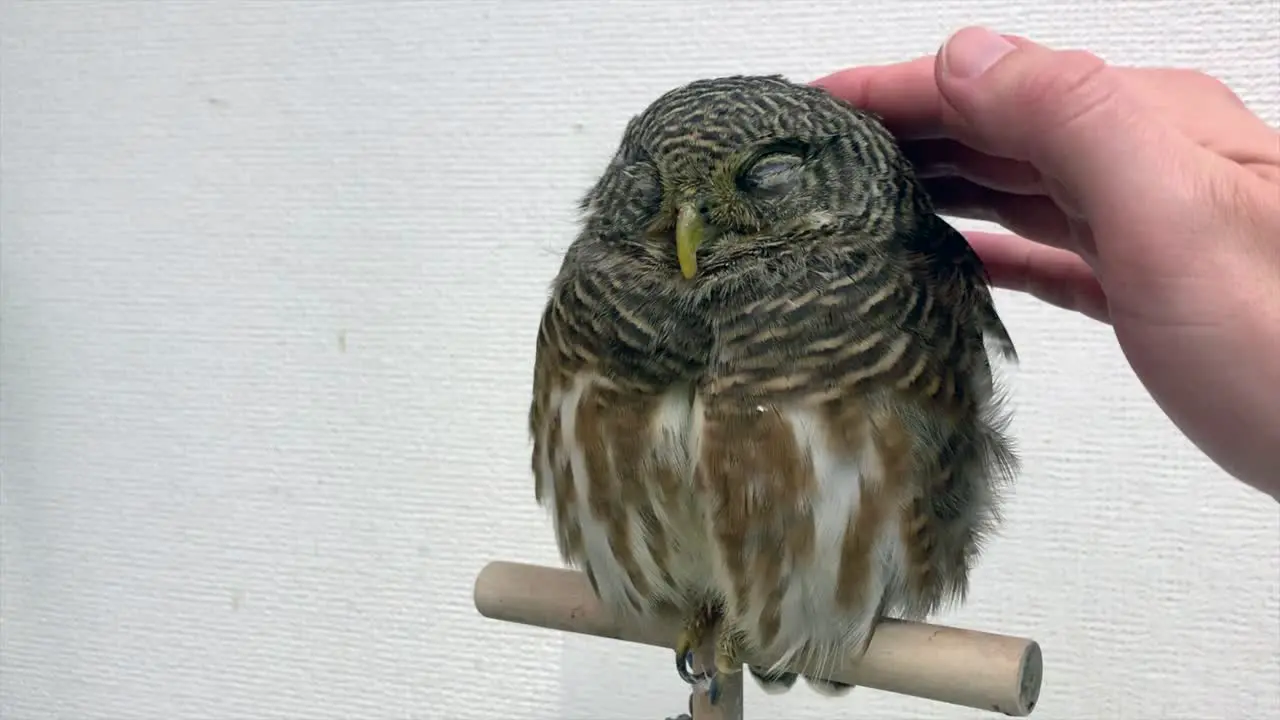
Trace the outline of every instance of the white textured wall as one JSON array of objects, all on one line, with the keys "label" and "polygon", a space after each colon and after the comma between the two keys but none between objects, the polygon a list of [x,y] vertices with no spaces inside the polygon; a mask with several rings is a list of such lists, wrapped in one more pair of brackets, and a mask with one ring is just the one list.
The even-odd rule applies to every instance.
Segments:
[{"label": "white textured wall", "polygon": [[[684,693],[665,652],[494,624],[470,608],[472,573],[495,556],[554,564],[552,533],[533,501],[524,424],[535,327],[547,283],[572,232],[573,204],[606,160],[626,119],[667,87],[702,75],[759,71],[809,79],[843,65],[900,60],[936,49],[948,32],[969,21],[1094,49],[1115,62],[1194,65],[1220,75],[1271,123],[1280,122],[1280,1],[981,2],[529,2],[3,2],[2,308],[2,553],[0,714],[5,720],[163,718],[660,718],[682,709]],[[1280,718],[1280,524],[1275,503],[1228,480],[1175,432],[1131,376],[1107,328],[1002,293],[998,300],[1024,357],[1012,380],[1026,469],[1003,536],[987,554],[968,607],[944,620],[1041,639],[1048,669],[1038,718]],[[802,688],[779,700],[749,688],[750,717],[979,718],[985,714],[863,690],[835,706]]]}]

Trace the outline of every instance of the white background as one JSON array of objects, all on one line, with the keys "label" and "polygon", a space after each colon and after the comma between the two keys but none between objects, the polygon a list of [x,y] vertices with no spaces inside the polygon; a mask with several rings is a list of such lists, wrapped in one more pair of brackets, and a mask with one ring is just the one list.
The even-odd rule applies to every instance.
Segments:
[{"label": "white background", "polygon": [[[469,598],[474,573],[491,558],[557,563],[549,522],[533,502],[525,426],[535,328],[547,284],[573,231],[574,203],[606,161],[627,118],[669,87],[703,75],[774,71],[805,81],[842,66],[905,59],[935,50],[951,30],[975,22],[1053,43],[1088,47],[1117,63],[1190,65],[1219,75],[1270,123],[1280,122],[1280,2],[1121,2],[567,2],[5,2],[3,6],[2,385],[3,539],[0,714],[6,720],[168,718],[661,718],[682,709],[685,695],[667,652],[495,623],[477,617]],[[997,298],[1024,360],[1011,379],[1025,469],[1003,533],[984,558],[969,605],[942,622],[1036,637],[1043,645],[1047,674],[1037,719],[1280,717],[1280,532],[1276,503],[1228,479],[1179,436],[1134,380],[1107,328],[1003,292]],[[835,704],[803,687],[778,699],[748,687],[750,718],[983,718],[991,715],[862,689]]]}]

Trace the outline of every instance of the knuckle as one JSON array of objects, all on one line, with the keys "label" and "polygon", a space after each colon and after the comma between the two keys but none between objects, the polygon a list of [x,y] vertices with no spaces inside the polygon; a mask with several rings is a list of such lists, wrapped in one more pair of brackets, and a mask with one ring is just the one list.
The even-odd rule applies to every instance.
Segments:
[{"label": "knuckle", "polygon": [[1111,68],[1100,57],[1085,51],[1063,51],[1054,54],[1029,80],[1024,88],[1023,99],[1029,111],[1036,112],[1041,130],[1051,132],[1091,118],[1111,103],[1122,87]]},{"label": "knuckle", "polygon": [[1141,85],[1145,85],[1150,91],[1167,96],[1169,100],[1175,100],[1188,104],[1197,104],[1201,99],[1210,98],[1228,102],[1241,108],[1246,105],[1236,92],[1221,79],[1197,69],[1189,68],[1156,68],[1138,70],[1135,79]]},{"label": "knuckle", "polygon": [[1170,85],[1181,86],[1198,85],[1211,78],[1202,72],[1191,68],[1166,68],[1158,71],[1159,75],[1164,75]]},{"label": "knuckle", "polygon": [[1199,71],[1189,71],[1193,79],[1188,82],[1194,86],[1203,87],[1206,93],[1215,95],[1236,105],[1243,107],[1244,103],[1237,93],[1224,82],[1218,78]]},{"label": "knuckle", "polygon": [[1235,93],[1221,80],[1198,69],[1186,68],[1177,68],[1176,73],[1180,80],[1190,86],[1220,94],[1234,97]]}]

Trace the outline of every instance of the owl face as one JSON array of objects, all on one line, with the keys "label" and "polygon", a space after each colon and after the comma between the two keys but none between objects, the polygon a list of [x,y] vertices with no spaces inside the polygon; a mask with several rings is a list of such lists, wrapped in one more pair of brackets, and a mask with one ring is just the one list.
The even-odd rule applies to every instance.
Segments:
[{"label": "owl face", "polygon": [[876,120],[819,90],[773,76],[702,79],[666,93],[629,122],[613,160],[583,202],[587,222],[619,244],[690,278],[715,269],[717,256],[742,255],[763,244],[784,242],[788,233],[811,229],[850,213],[865,212],[875,195],[895,185],[885,177],[902,171],[902,158],[886,156],[882,148],[893,144],[858,142],[859,135],[885,132]]}]

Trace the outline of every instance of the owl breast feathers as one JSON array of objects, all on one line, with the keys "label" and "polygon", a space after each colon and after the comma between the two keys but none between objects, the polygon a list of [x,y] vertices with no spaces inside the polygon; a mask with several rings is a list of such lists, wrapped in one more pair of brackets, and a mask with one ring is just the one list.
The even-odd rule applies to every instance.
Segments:
[{"label": "owl breast feathers", "polygon": [[586,572],[601,600],[617,612],[641,618],[661,611],[685,618],[685,630],[677,641],[677,667],[703,634],[718,627],[716,673],[735,672],[747,658],[768,658],[750,671],[768,690],[790,688],[797,668],[815,688],[835,692],[848,687],[820,681],[828,663],[863,651],[880,616],[922,619],[946,603],[963,599],[980,542],[996,524],[998,490],[1017,470],[990,364],[996,356],[1016,362],[1013,346],[993,306],[982,265],[963,237],[938,217],[891,135],[872,117],[816,89],[771,76],[704,79],[668,92],[628,123],[616,154],[581,204],[581,232],[567,250],[539,326],[530,421],[537,500],[550,510],[563,559]]}]

